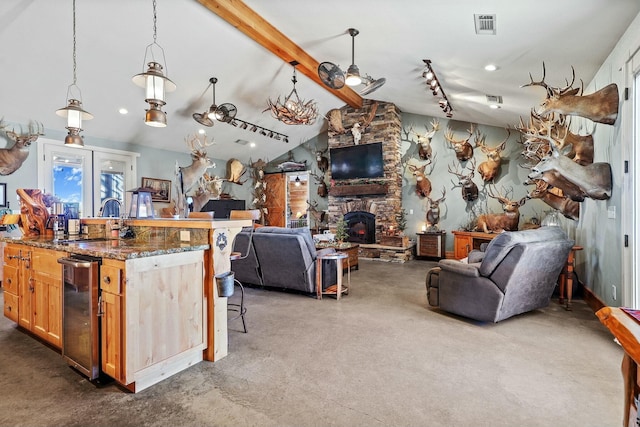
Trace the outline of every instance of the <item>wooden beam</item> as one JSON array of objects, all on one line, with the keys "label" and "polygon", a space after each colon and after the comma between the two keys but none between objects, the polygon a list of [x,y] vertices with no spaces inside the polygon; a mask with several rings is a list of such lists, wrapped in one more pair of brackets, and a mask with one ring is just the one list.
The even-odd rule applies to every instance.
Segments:
[{"label": "wooden beam", "polygon": [[201,4],[277,56],[288,63],[295,60],[300,64],[295,68],[300,72],[349,105],[354,108],[362,108],[362,98],[352,89],[346,85],[341,89],[337,90],[327,87],[320,79],[317,73],[319,62],[312,57],[296,44],[240,0],[198,0]]}]

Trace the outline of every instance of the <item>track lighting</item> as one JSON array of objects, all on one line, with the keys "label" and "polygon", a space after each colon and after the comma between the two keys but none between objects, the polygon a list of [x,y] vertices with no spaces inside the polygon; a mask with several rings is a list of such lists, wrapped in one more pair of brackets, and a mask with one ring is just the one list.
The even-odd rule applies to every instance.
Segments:
[{"label": "track lighting", "polygon": [[271,130],[262,127],[235,117],[234,119],[225,122],[237,128],[248,130],[252,132],[257,132],[263,136],[267,136],[272,139],[279,140],[284,140],[284,142],[288,143],[288,137],[281,133]]},{"label": "track lighting", "polygon": [[431,60],[423,59],[426,68],[423,71],[422,76],[431,91],[433,96],[440,96],[438,103],[443,112],[449,118],[451,118],[453,114],[453,109],[447,98],[437,77],[432,67]]}]

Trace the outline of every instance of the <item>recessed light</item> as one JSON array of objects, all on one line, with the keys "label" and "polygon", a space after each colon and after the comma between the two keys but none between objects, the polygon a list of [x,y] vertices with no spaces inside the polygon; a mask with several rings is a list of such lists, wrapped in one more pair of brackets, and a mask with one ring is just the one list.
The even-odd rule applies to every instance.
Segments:
[{"label": "recessed light", "polygon": [[492,64],[489,64],[484,67],[484,69],[487,71],[496,71],[498,67],[496,65]]},{"label": "recessed light", "polygon": [[121,114],[124,115],[128,114],[128,110],[125,108],[121,108],[117,111]]},{"label": "recessed light", "polygon": [[251,148],[255,148],[256,146],[255,142],[252,142],[249,144]]},{"label": "recessed light", "polygon": [[493,109],[497,109],[502,108],[499,105],[495,104],[491,104],[490,103],[489,108]]},{"label": "recessed light", "polygon": [[201,136],[202,135],[206,134],[206,131],[203,129],[199,129],[198,132]]}]

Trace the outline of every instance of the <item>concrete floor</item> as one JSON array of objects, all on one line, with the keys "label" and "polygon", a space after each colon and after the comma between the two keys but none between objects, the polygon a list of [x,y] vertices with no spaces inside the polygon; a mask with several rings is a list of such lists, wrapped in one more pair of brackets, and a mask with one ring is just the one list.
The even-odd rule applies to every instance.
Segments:
[{"label": "concrete floor", "polygon": [[15,328],[15,323],[0,318],[0,426],[239,426],[616,426],[622,423],[621,349],[583,301],[576,301],[573,312],[564,311],[555,301],[548,307],[495,324],[480,324],[428,308],[423,279],[432,262],[416,261],[400,264],[361,260],[359,271],[353,271],[351,293],[339,301],[328,297],[320,301],[301,295],[247,288],[247,334],[242,333],[240,320],[230,323],[230,355],[217,363],[203,362],[140,393],[131,394],[114,385],[96,387],[66,365],[59,354]]}]

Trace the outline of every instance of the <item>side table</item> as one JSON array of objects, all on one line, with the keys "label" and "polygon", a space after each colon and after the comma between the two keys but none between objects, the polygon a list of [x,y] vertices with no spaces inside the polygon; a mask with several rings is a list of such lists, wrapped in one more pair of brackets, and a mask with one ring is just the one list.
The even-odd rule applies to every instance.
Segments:
[{"label": "side table", "polygon": [[[322,299],[322,295],[336,295],[336,299],[339,300],[342,294],[348,295],[350,284],[350,279],[349,256],[343,252],[337,252],[323,255],[318,255],[316,261],[316,283],[317,299]],[[323,284],[322,265],[324,260],[335,261],[336,267],[337,283],[323,289]],[[347,271],[348,285],[343,287],[343,260],[347,259]]]}]

